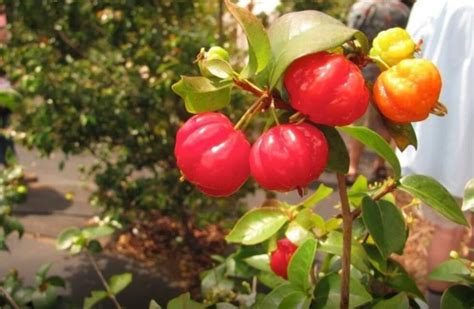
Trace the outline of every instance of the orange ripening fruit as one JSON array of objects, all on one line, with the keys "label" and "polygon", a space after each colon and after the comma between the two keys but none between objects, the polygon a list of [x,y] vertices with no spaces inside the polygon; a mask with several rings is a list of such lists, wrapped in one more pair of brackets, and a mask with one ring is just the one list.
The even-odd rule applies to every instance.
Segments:
[{"label": "orange ripening fruit", "polygon": [[433,63],[424,59],[405,59],[381,74],[377,79],[373,89],[374,99],[376,106],[383,115],[390,120],[396,123],[405,123],[421,121],[427,118],[430,112],[438,102],[442,84],[440,73]]}]

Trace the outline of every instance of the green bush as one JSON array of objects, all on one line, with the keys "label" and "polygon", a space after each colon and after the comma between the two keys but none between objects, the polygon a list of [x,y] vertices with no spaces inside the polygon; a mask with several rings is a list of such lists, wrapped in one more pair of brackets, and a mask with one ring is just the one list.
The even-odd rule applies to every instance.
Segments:
[{"label": "green bush", "polygon": [[[28,147],[38,149],[44,156],[60,149],[66,156],[87,152],[97,160],[83,171],[94,178],[97,188],[91,197],[91,203],[112,216],[121,215],[130,210],[159,209],[168,214],[177,215],[186,220],[197,215],[200,223],[234,217],[239,213],[239,198],[245,194],[246,190],[234,198],[225,200],[208,199],[185,183],[179,184],[180,173],[175,167],[173,152],[175,133],[183,121],[188,117],[178,97],[171,92],[170,86],[182,73],[197,72],[197,66],[192,63],[201,47],[216,44],[217,38],[218,2],[194,1],[194,5],[180,1],[66,1],[62,4],[55,1],[5,1],[12,35],[10,42],[0,49],[3,64],[16,88],[25,98],[25,107],[18,119],[18,129],[27,132],[25,142]],[[234,117],[241,116],[238,109]]]}]

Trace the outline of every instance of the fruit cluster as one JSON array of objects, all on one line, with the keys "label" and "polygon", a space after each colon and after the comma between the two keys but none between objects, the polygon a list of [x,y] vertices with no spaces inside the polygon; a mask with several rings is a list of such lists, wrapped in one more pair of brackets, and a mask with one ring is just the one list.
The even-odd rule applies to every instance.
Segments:
[{"label": "fruit cluster", "polygon": [[[178,166],[186,179],[197,186],[201,191],[211,196],[220,197],[230,195],[238,190],[251,174],[261,187],[270,190],[287,192],[296,189],[301,190],[317,179],[326,167],[328,159],[328,144],[322,132],[314,125],[308,122],[283,124],[273,127],[259,137],[252,146],[241,131],[234,127],[227,117],[219,113],[208,112],[196,115],[187,121],[177,133],[175,151]],[[339,126],[350,124],[363,115],[368,107],[369,95],[364,79],[358,67],[342,55],[325,52],[319,52],[296,59],[289,67],[284,77],[284,84],[289,95],[291,107],[316,124]]]},{"label": "fruit cluster", "polygon": [[[209,112],[199,114],[188,120],[178,132],[175,149],[177,164],[186,179],[197,186],[201,191],[211,196],[221,197],[230,195],[239,189],[251,175],[265,189],[284,192],[296,189],[301,190],[319,177],[325,168],[328,160],[328,144],[322,132],[314,125],[342,126],[350,124],[362,116],[367,109],[369,101],[369,93],[359,67],[339,53],[319,52],[300,57],[292,62],[286,71],[283,81],[292,108],[305,117],[309,122],[284,124],[275,126],[260,136],[251,147],[243,133],[233,126],[229,119],[222,114]],[[441,78],[436,66],[426,59],[412,59],[417,47],[406,31],[400,28],[394,28],[380,33],[374,40],[370,55],[383,69],[373,88],[374,102],[380,112],[390,121],[403,124],[425,119],[438,103],[441,87]],[[226,51],[221,48],[213,47],[207,53],[201,50],[200,57],[205,60],[199,62],[201,73],[206,76],[212,75],[205,67],[205,62],[217,59],[226,61],[230,58]]]},{"label": "fruit cluster", "polygon": [[369,55],[382,63],[382,69],[384,70],[377,79],[373,89],[374,101],[379,111],[387,118],[396,123],[402,124],[425,120],[438,103],[442,85],[440,73],[434,64],[428,60],[422,59],[414,59],[413,56],[417,48],[410,36],[406,31],[400,28],[393,28],[382,32],[374,39],[373,46]]}]

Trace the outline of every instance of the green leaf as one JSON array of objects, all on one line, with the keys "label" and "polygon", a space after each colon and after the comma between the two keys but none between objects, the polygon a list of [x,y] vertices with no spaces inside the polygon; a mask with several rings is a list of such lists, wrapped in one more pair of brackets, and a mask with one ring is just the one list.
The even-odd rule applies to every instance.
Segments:
[{"label": "green leaf", "polygon": [[242,217],[239,220],[226,238],[227,242],[240,243],[247,245],[252,245],[260,243],[271,237],[274,234],[288,221],[287,215],[277,208],[261,208],[257,209],[254,209],[248,212]]},{"label": "green leaf", "polygon": [[149,305],[148,309],[162,309],[162,308],[155,300],[151,300]]},{"label": "green leaf", "polygon": [[441,300],[441,309],[470,309],[474,308],[474,288],[460,285],[456,285],[449,288],[443,293]]},{"label": "green leaf", "polygon": [[271,271],[270,264],[270,258],[268,254],[261,254],[259,255],[255,255],[244,259],[245,262],[251,266],[262,271],[272,272]]},{"label": "green leaf", "polygon": [[168,303],[167,308],[168,309],[203,309],[206,307],[205,306],[199,303],[192,300],[191,301],[190,293],[185,293],[173,299]]},{"label": "green leaf", "polygon": [[24,228],[22,224],[17,220],[11,217],[5,217],[3,221],[3,227],[5,235],[8,235],[14,231],[17,231],[20,238],[23,236],[24,232]]},{"label": "green leaf", "polygon": [[90,252],[95,253],[103,252],[102,251],[102,245],[96,240],[92,240],[88,242],[87,248]]},{"label": "green leaf", "polygon": [[339,127],[339,131],[340,130],[365,145],[387,161],[392,167],[394,171],[394,176],[397,180],[401,175],[401,169],[399,161],[396,155],[391,147],[384,138],[375,132],[365,127],[359,126],[346,126],[344,127]]},{"label": "green leaf", "polygon": [[36,281],[37,285],[40,285],[46,280],[47,274],[49,271],[53,263],[52,262],[48,262],[40,266],[40,267],[36,274]]},{"label": "green leaf", "polygon": [[215,111],[224,108],[230,103],[232,84],[233,83],[228,81],[214,82],[202,76],[193,77],[187,76],[182,76],[180,81],[179,81],[172,86],[172,90],[184,100],[186,109],[190,113],[197,113]]},{"label": "green leaf", "polygon": [[387,269],[387,259],[382,256],[380,250],[374,245],[365,243],[363,246],[368,257],[370,262],[374,268],[380,272],[385,275],[388,275],[389,273]]},{"label": "green leaf", "polygon": [[344,141],[336,129],[328,126],[318,125],[317,127],[322,131],[325,136],[329,146],[329,151],[327,168],[329,171],[342,173],[345,174],[349,171],[349,155]]},{"label": "green leaf", "polygon": [[417,140],[416,134],[411,124],[398,124],[391,121],[382,116],[383,122],[388,132],[392,138],[395,142],[397,146],[400,151],[404,151],[408,146],[412,145],[416,150],[418,145]]},{"label": "green leaf", "polygon": [[275,61],[275,65],[270,75],[270,88],[274,88],[280,80],[289,65],[296,59],[308,54],[314,53],[330,49],[341,45],[352,38],[358,31],[347,27],[336,19],[317,11],[303,11],[286,14],[274,21],[268,31],[272,50]]},{"label": "green leaf", "polygon": [[85,309],[89,309],[93,307],[94,305],[107,298],[108,297],[108,293],[106,291],[100,290],[94,290],[96,291],[91,291],[91,296],[88,297],[84,299],[84,303],[83,308]]},{"label": "green leaf", "polygon": [[385,258],[389,257],[391,253],[396,253],[401,254],[405,245],[407,234],[404,218],[400,210],[393,204],[387,201],[382,200],[375,202],[369,197],[365,197],[362,202],[362,217],[365,224],[380,251]]},{"label": "green leaf", "polygon": [[[320,242],[319,250],[328,253],[340,256],[342,255],[342,246],[343,240],[342,233],[338,231],[334,231],[330,233],[325,241]],[[353,240],[351,247],[351,264],[361,271],[365,273],[369,273],[369,263],[368,258],[362,246],[357,241]]]},{"label": "green leaf", "polygon": [[437,266],[429,275],[429,279],[432,280],[444,281],[453,282],[460,282],[469,283],[469,281],[465,282],[467,281],[462,277],[469,276],[471,271],[465,264],[462,260],[458,259],[451,259],[444,262]]},{"label": "green leaf", "polygon": [[393,275],[388,278],[388,285],[397,290],[401,292],[405,292],[415,297],[417,297],[423,300],[424,300],[424,296],[422,292],[421,292],[416,284],[416,282],[404,271]]},{"label": "green leaf", "polygon": [[75,241],[81,236],[81,232],[80,229],[73,227],[75,228],[69,228],[61,232],[57,239],[56,246],[57,250],[65,250],[72,246]]},{"label": "green leaf", "polygon": [[208,60],[203,60],[203,64],[211,74],[222,79],[227,79],[232,77],[234,73],[234,71],[232,67],[227,61],[220,59],[212,59]]},{"label": "green leaf", "polygon": [[474,178],[470,180],[469,180],[466,185],[464,191],[463,203],[462,210],[465,211],[471,210],[474,209]]},{"label": "green leaf", "polygon": [[368,183],[367,178],[362,175],[359,175],[356,180],[353,184],[348,191],[348,196],[349,200],[353,205],[357,207],[361,205],[363,197],[367,195],[368,185]]},{"label": "green leaf", "polygon": [[[335,309],[340,307],[340,299],[341,279],[339,275],[334,273],[321,278],[316,287],[314,294],[314,300],[312,308],[322,308],[329,309],[333,308]],[[357,280],[350,278],[350,284],[349,307],[354,308],[370,302],[372,298],[363,285]]]},{"label": "green leaf", "polygon": [[373,309],[410,309],[408,297],[405,293],[400,293],[390,298],[382,300],[377,302],[372,308]]},{"label": "green leaf", "polygon": [[262,72],[269,63],[270,63],[272,55],[270,43],[267,33],[260,20],[249,11],[234,4],[230,0],[225,0],[225,4],[230,12],[240,25],[244,31],[247,37],[249,48],[248,52],[249,54],[249,62],[242,72],[242,76],[245,78],[251,77],[256,73]]},{"label": "green leaf", "polygon": [[132,281],[132,274],[130,273],[123,273],[121,274],[115,275],[110,278],[109,277],[108,283],[110,288],[110,292],[115,295],[119,293],[129,285]]},{"label": "green leaf", "polygon": [[216,305],[216,309],[238,309],[240,308],[229,303],[217,303]]},{"label": "green leaf", "polygon": [[257,276],[259,282],[272,289],[274,289],[283,284],[286,284],[287,282],[286,280],[276,275],[272,272],[261,271]]},{"label": "green leaf", "polygon": [[333,189],[324,185],[325,184],[321,184],[315,192],[311,194],[308,198],[301,203],[302,206],[306,208],[311,208],[317,204],[331,195],[333,191]]},{"label": "green leaf", "polygon": [[297,222],[296,221],[292,221],[288,226],[288,227],[285,232],[285,236],[293,243],[297,245],[299,245],[303,242],[309,237],[313,237],[309,230],[308,230]]},{"label": "green leaf", "polygon": [[282,301],[278,308],[283,309],[291,308],[292,309],[300,309],[309,308],[309,307],[311,303],[311,298],[307,297],[303,292],[299,291],[291,294],[285,297]]},{"label": "green leaf", "polygon": [[283,299],[292,294],[296,292],[302,292],[299,287],[294,285],[290,283],[286,283],[286,284],[281,285],[272,290],[269,294],[266,295],[261,304],[259,308],[263,309],[270,308],[278,308],[281,303],[282,303]]},{"label": "green leaf", "polygon": [[304,243],[300,245],[291,258],[288,267],[288,280],[295,285],[300,286],[303,290],[307,290],[310,285],[310,275],[314,261],[316,253],[317,244],[316,240],[312,239],[307,239]]},{"label": "green leaf", "polygon": [[410,175],[403,177],[400,181],[401,185],[398,188],[409,193],[440,214],[450,220],[454,222],[468,227],[469,225],[461,209],[451,194],[438,181],[431,177],[420,175]]},{"label": "green leaf", "polygon": [[114,233],[115,229],[112,227],[108,225],[104,225],[102,226],[97,226],[84,228],[82,231],[82,235],[87,239],[93,239],[101,237],[108,236]]},{"label": "green leaf", "polygon": [[56,304],[58,296],[54,287],[50,286],[48,286],[45,291],[36,290],[32,295],[32,302],[34,306],[35,309],[41,309],[54,308]]},{"label": "green leaf", "polygon": [[12,89],[6,89],[4,90],[0,90],[0,106],[3,107],[7,108],[13,111],[15,111],[17,108],[21,100],[21,95],[20,97],[19,93]]},{"label": "green leaf", "polygon": [[51,285],[56,287],[60,287],[65,288],[66,286],[66,284],[63,278],[58,276],[51,276],[46,279],[46,282]]}]

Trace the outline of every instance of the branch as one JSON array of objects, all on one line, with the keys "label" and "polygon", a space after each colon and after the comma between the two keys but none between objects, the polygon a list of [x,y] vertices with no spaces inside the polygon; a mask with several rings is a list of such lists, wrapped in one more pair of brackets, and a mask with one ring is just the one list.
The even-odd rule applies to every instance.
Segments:
[{"label": "branch", "polygon": [[3,294],[8,301],[14,309],[20,309],[20,308],[11,295],[2,287],[0,287],[0,293]]},{"label": "branch", "polygon": [[94,269],[98,276],[102,284],[106,290],[108,294],[108,296],[112,301],[117,309],[121,309],[122,308],[118,301],[117,300],[114,294],[111,293],[111,290],[107,282],[98,266],[98,265],[94,258],[90,252],[86,253],[90,261],[94,268]]},{"label": "branch", "polygon": [[337,173],[337,179],[342,211],[343,227],[343,241],[342,264],[341,292],[340,309],[348,309],[349,305],[350,277],[351,255],[352,233],[352,219],[344,175],[340,173]]}]

